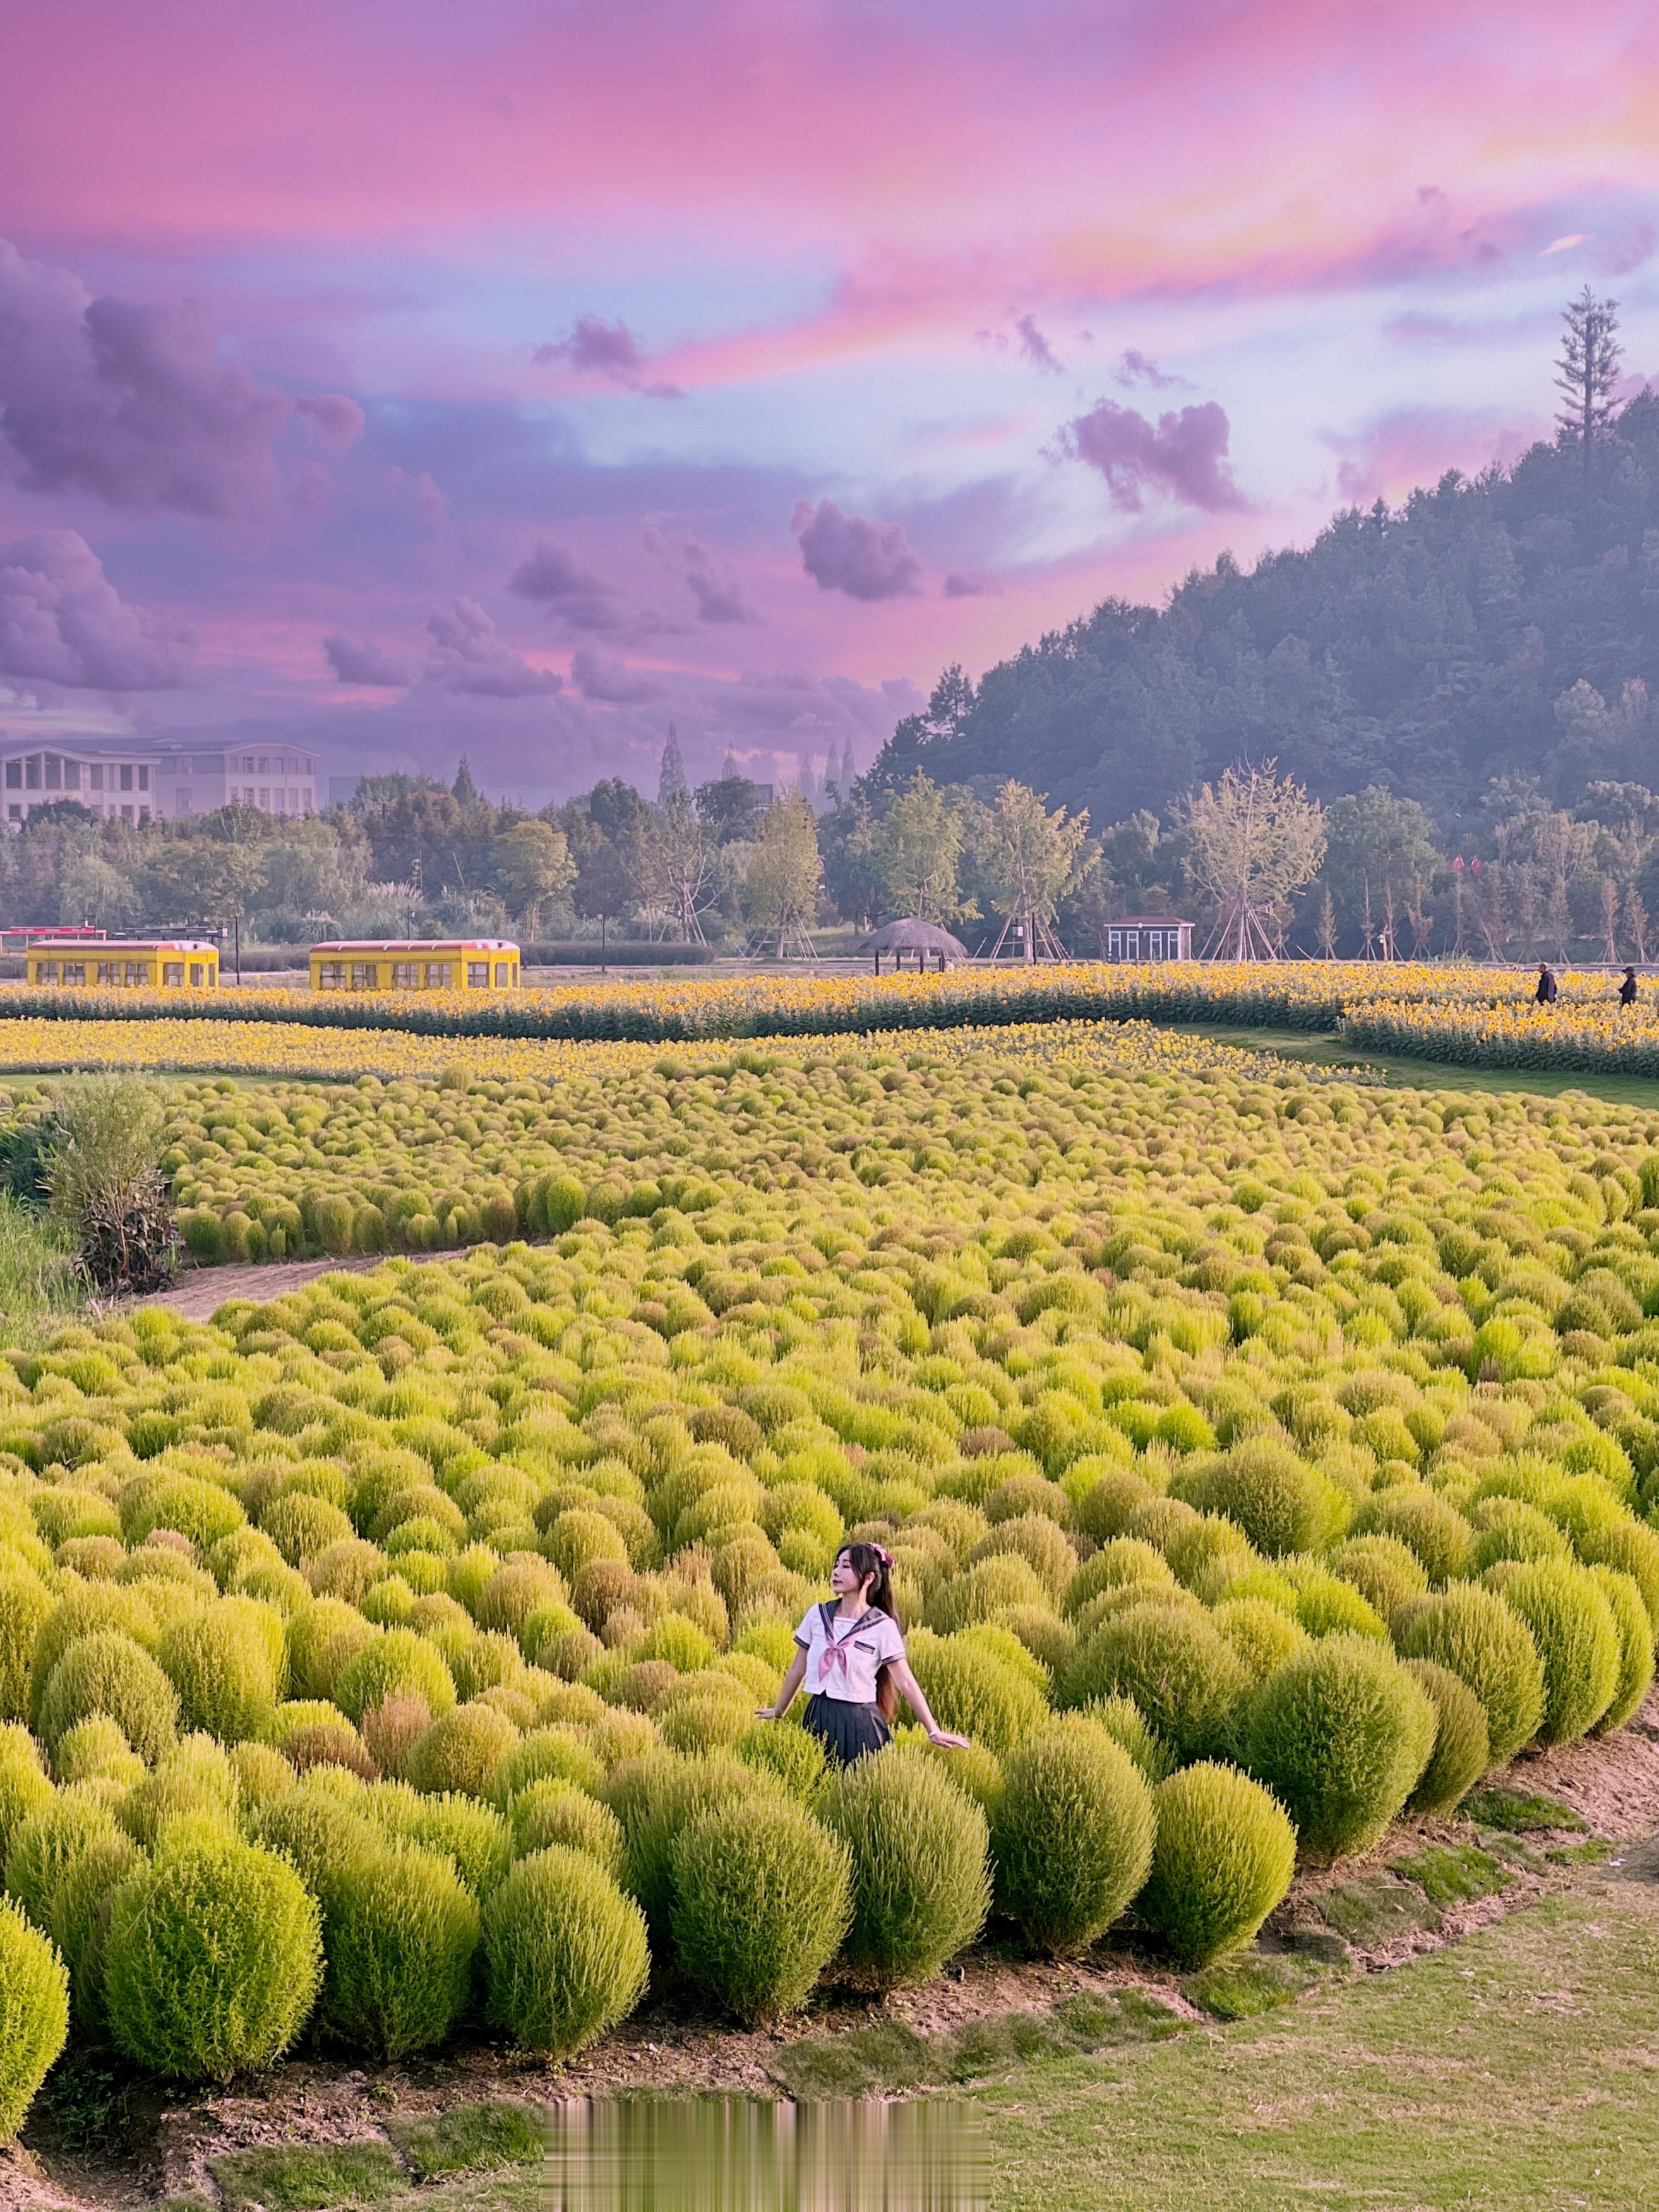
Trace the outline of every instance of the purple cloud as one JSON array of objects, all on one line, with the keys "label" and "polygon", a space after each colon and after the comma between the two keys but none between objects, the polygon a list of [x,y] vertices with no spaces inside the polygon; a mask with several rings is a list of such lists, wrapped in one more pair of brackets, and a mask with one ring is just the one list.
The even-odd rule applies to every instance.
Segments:
[{"label": "purple cloud", "polygon": [[435,642],[425,670],[428,680],[450,692],[507,699],[550,694],[562,689],[562,679],[558,674],[533,668],[501,639],[490,617],[475,600],[458,596],[449,612],[434,611],[425,626]]},{"label": "purple cloud", "polygon": [[1138,411],[1103,398],[1087,413],[1062,427],[1051,458],[1079,460],[1097,470],[1106,480],[1114,507],[1123,513],[1141,513],[1148,489],[1159,489],[1178,502],[1208,512],[1242,511],[1248,504],[1234,483],[1227,460],[1230,426],[1225,411],[1214,401],[1163,414],[1155,426]]},{"label": "purple cloud", "polygon": [[734,571],[729,566],[720,569],[706,550],[692,542],[686,549],[685,579],[697,605],[698,621],[709,624],[758,623],[764,618],[747,602]]},{"label": "purple cloud", "polygon": [[343,684],[390,688],[402,688],[410,681],[410,672],[369,641],[354,641],[341,634],[331,634],[323,639],[323,649],[337,679]]},{"label": "purple cloud", "polygon": [[199,304],[155,306],[90,296],[72,274],[27,261],[0,240],[0,473],[12,473],[31,491],[89,491],[114,506],[142,509],[164,507],[209,518],[227,518],[270,503],[277,487],[271,441],[294,413],[289,398],[258,382],[244,366],[220,362],[215,332]]},{"label": "purple cloud", "polygon": [[877,523],[844,514],[832,501],[821,501],[816,507],[805,499],[796,502],[790,527],[800,540],[804,568],[823,591],[838,590],[860,601],[873,602],[921,592],[922,568],[902,525]]},{"label": "purple cloud", "polygon": [[951,570],[945,575],[942,588],[944,597],[953,599],[980,596],[1000,596],[1002,586],[995,578],[979,571]]},{"label": "purple cloud", "polygon": [[515,595],[543,604],[571,628],[604,633],[623,627],[624,616],[616,603],[617,591],[564,548],[542,538],[508,580],[508,587]]},{"label": "purple cloud", "polygon": [[295,402],[295,410],[317,443],[335,450],[345,450],[363,431],[367,420],[362,406],[345,395],[322,393],[301,396]]},{"label": "purple cloud", "polygon": [[621,387],[652,398],[677,399],[684,397],[683,390],[669,382],[647,380],[647,359],[627,325],[620,320],[611,325],[596,316],[581,315],[566,339],[537,347],[532,353],[532,364],[539,367],[562,363],[580,374],[598,375]]},{"label": "purple cloud", "polygon": [[616,704],[635,704],[659,696],[661,685],[643,672],[631,671],[620,658],[608,656],[591,647],[581,647],[572,655],[572,678],[582,696],[587,700]]},{"label": "purple cloud", "polygon": [[73,687],[114,690],[161,690],[193,682],[188,634],[125,603],[104,575],[100,562],[83,539],[73,531],[42,531],[0,550],[0,674]]},{"label": "purple cloud", "polygon": [[1192,389],[1189,380],[1176,374],[1164,372],[1156,362],[1138,349],[1131,347],[1121,354],[1114,373],[1114,381],[1127,389],[1140,382],[1154,389]]},{"label": "purple cloud", "polygon": [[1033,314],[1028,313],[1016,319],[1014,327],[1018,337],[1021,357],[1044,374],[1064,374],[1064,364],[1036,324]]}]

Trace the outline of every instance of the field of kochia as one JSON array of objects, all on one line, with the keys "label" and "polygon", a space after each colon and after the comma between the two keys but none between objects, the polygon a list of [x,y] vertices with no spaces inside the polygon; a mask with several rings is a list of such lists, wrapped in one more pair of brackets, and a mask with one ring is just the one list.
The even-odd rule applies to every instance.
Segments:
[{"label": "field of kochia", "polygon": [[[0,2134],[14,2130],[69,2029],[169,2080],[222,2079],[311,2039],[373,2060],[488,2032],[555,2058],[576,2051],[677,1976],[712,2014],[763,2021],[799,2007],[826,1973],[878,1989],[927,1979],[990,1923],[1039,1955],[1072,1954],[1121,1924],[1153,1954],[1191,1966],[1249,1943],[1295,1872],[1367,1849],[1401,1814],[1441,1814],[1521,1748],[1622,1726],[1653,1681],[1659,1538],[1659,1115],[1587,1102],[1390,1092],[1135,1030],[1055,1030],[686,1048],[563,1047],[557,1068],[505,1073],[491,1042],[447,1045],[440,1080],[386,1066],[343,1093],[201,1081],[177,1092],[171,1166],[192,1244],[242,1252],[471,1245],[463,1255],[334,1275],[195,1325],[160,1307],[74,1323],[0,1365]],[[893,1750],[835,1777],[797,1723],[758,1723],[842,1543],[858,1534],[889,1546],[912,1665],[957,1755],[902,1730]]]}]

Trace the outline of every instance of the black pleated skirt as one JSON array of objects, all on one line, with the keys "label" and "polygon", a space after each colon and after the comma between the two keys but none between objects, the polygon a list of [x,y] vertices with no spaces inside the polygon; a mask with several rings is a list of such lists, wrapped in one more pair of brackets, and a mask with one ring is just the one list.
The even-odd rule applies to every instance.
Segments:
[{"label": "black pleated skirt", "polygon": [[887,1746],[892,1739],[890,1727],[876,1703],[860,1704],[823,1695],[813,1695],[807,1700],[803,1725],[823,1742],[830,1763],[846,1766]]}]

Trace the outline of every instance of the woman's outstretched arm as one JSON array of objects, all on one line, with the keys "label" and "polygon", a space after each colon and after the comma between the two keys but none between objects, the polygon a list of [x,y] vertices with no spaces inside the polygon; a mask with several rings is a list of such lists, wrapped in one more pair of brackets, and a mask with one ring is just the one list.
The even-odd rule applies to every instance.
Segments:
[{"label": "woman's outstretched arm", "polygon": [[924,1694],[906,1660],[900,1658],[890,1662],[890,1674],[896,1687],[909,1705],[933,1742],[945,1748],[966,1748],[968,1738],[940,1729],[934,1719]]},{"label": "woman's outstretched arm", "polygon": [[780,1720],[786,1715],[804,1680],[807,1661],[807,1654],[798,1646],[782,1681],[777,1698],[773,1706],[757,1709],[757,1717],[764,1720]]}]

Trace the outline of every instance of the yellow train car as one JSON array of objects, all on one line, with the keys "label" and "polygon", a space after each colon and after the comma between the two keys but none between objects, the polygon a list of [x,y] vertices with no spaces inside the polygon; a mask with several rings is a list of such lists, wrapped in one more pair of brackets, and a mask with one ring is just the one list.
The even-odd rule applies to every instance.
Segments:
[{"label": "yellow train car", "polygon": [[381,940],[325,943],[310,948],[310,985],[314,991],[442,990],[506,990],[520,983],[520,946],[506,940]]},{"label": "yellow train car", "polygon": [[191,940],[140,940],[34,938],[28,945],[26,956],[28,983],[50,988],[137,988],[160,990],[215,988],[219,981],[219,952],[215,944]]}]

